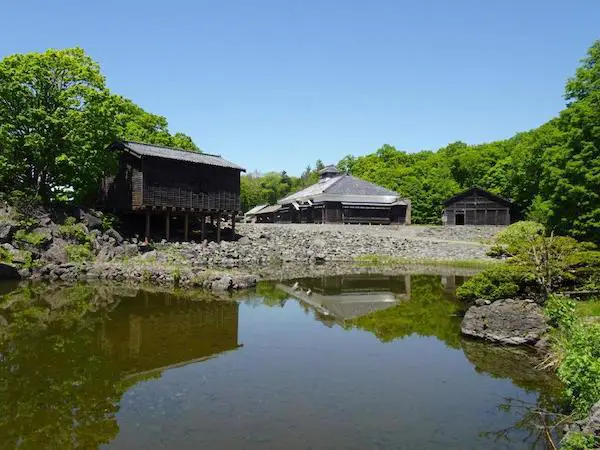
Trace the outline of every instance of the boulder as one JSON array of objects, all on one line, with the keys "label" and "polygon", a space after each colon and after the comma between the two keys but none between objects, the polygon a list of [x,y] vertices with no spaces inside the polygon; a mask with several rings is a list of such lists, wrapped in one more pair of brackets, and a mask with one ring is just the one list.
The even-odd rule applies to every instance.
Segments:
[{"label": "boulder", "polygon": [[461,330],[464,335],[483,339],[497,343],[514,345],[535,344],[548,329],[547,320],[541,307],[531,300],[522,300],[507,299],[497,301],[489,305],[473,306],[468,309],[461,324]]},{"label": "boulder", "polygon": [[4,263],[0,263],[0,280],[16,280],[20,279],[20,276],[17,268],[13,265]]},{"label": "boulder", "polygon": [[57,237],[47,251],[43,254],[43,259],[60,264],[68,262],[68,257],[66,249],[67,242],[64,240]]},{"label": "boulder", "polygon": [[104,233],[106,237],[107,236],[113,238],[118,244],[122,243],[124,239],[123,238],[117,231],[112,228],[110,228]]},{"label": "boulder", "polygon": [[102,219],[99,213],[93,210],[86,210],[83,208],[76,208],[75,215],[80,221],[86,225],[89,230],[101,229],[102,225]]},{"label": "boulder", "polygon": [[248,237],[244,236],[237,241],[239,245],[249,245],[251,244],[251,240]]},{"label": "boulder", "polygon": [[600,401],[598,401],[591,409],[590,413],[587,418],[583,421],[582,432],[586,434],[591,434],[595,436],[600,440]]},{"label": "boulder", "polygon": [[0,244],[2,244],[10,242],[14,233],[16,229],[16,227],[13,223],[3,222],[5,223],[0,223]]}]

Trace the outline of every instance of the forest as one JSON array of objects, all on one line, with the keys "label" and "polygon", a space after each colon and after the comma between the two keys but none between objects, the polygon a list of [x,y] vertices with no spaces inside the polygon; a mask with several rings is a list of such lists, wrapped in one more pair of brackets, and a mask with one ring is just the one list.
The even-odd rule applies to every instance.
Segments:
[{"label": "forest", "polygon": [[[454,142],[436,151],[405,152],[386,144],[373,153],[362,156],[347,156],[337,163],[340,170],[394,190],[412,201],[414,223],[440,223],[443,200],[467,187],[478,186],[513,200],[523,217],[539,222],[558,233],[596,242],[600,240],[600,41],[596,41],[565,86],[566,107],[555,118],[535,129],[517,134],[509,139],[476,145]],[[114,139],[119,138],[201,151],[188,135],[171,132],[164,117],[146,111],[131,101],[109,90],[98,64],[80,48],[8,56],[0,61],[0,192],[18,191],[40,198],[44,204],[68,201],[84,204],[94,197],[101,176],[114,168],[114,156],[104,150]],[[261,203],[273,203],[287,194],[314,183],[324,163],[318,161],[299,176],[290,176],[285,172],[247,175],[242,178],[242,203],[244,211]]]},{"label": "forest", "polygon": [[[373,153],[357,157],[349,155],[338,162],[338,168],[342,171],[394,190],[413,202],[413,223],[441,224],[442,202],[452,195],[473,186],[478,186],[513,200],[522,216],[543,224],[557,233],[571,235],[580,239],[600,241],[600,40],[593,44],[572,78],[567,81],[565,91],[566,107],[557,117],[535,129],[517,134],[509,139],[476,145],[454,142],[436,151],[404,152],[390,145],[384,145]],[[316,180],[316,172],[308,167],[301,177],[290,177],[283,173],[267,173],[262,176],[248,175],[242,182],[243,205],[248,208],[261,203],[269,203]]]}]

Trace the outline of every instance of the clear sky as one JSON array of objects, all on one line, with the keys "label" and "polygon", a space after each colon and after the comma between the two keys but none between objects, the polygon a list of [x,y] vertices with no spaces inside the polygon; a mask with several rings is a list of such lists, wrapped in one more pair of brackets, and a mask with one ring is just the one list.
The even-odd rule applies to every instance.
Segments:
[{"label": "clear sky", "polygon": [[13,53],[81,46],[101,65],[109,87],[154,113],[167,116],[171,131],[188,133],[203,150],[225,156],[252,171],[286,170],[295,175],[318,158],[333,164],[347,154],[369,154],[386,142],[406,151],[436,149],[456,140],[477,143],[499,139],[536,127],[557,114],[564,107],[563,88],[587,50],[600,35],[600,0],[219,0],[121,1],[0,0],[0,58]]}]

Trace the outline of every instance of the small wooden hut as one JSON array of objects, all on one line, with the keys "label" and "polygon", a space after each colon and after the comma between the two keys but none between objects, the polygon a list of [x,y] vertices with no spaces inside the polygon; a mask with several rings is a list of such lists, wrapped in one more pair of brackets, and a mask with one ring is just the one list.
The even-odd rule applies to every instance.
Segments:
[{"label": "small wooden hut", "polygon": [[145,236],[149,237],[151,217],[160,215],[165,221],[165,237],[169,240],[172,215],[181,216],[184,220],[184,239],[188,240],[189,218],[200,219],[203,239],[206,233],[206,218],[217,222],[217,241],[220,237],[222,219],[231,219],[232,233],[235,228],[235,217],[240,208],[240,175],[245,169],[224,159],[220,156],[129,141],[117,141],[108,149],[119,153],[119,164],[116,174],[105,177],[102,182],[99,208],[108,211],[125,214],[129,213],[145,215]]},{"label": "small wooden hut", "polygon": [[511,222],[511,214],[512,202],[509,200],[496,195],[479,187],[474,187],[450,198],[444,202],[444,208],[442,219],[443,223],[447,225],[509,225]]}]

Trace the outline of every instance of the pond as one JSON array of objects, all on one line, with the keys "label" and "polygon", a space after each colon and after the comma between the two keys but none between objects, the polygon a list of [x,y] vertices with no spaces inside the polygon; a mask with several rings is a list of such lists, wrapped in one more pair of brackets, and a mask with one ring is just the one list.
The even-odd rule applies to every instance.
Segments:
[{"label": "pond", "polygon": [[455,288],[464,280],[458,276],[414,275],[370,275],[296,280],[283,283],[261,283],[255,291],[239,294],[233,299],[214,299],[197,292],[158,291],[119,286],[80,285],[64,287],[36,285],[1,291],[0,313],[3,323],[0,348],[0,448],[229,449],[285,448],[290,449],[500,449],[545,448],[537,410],[557,408],[560,387],[552,375],[538,371],[528,353],[460,338],[461,304],[455,300]]}]

